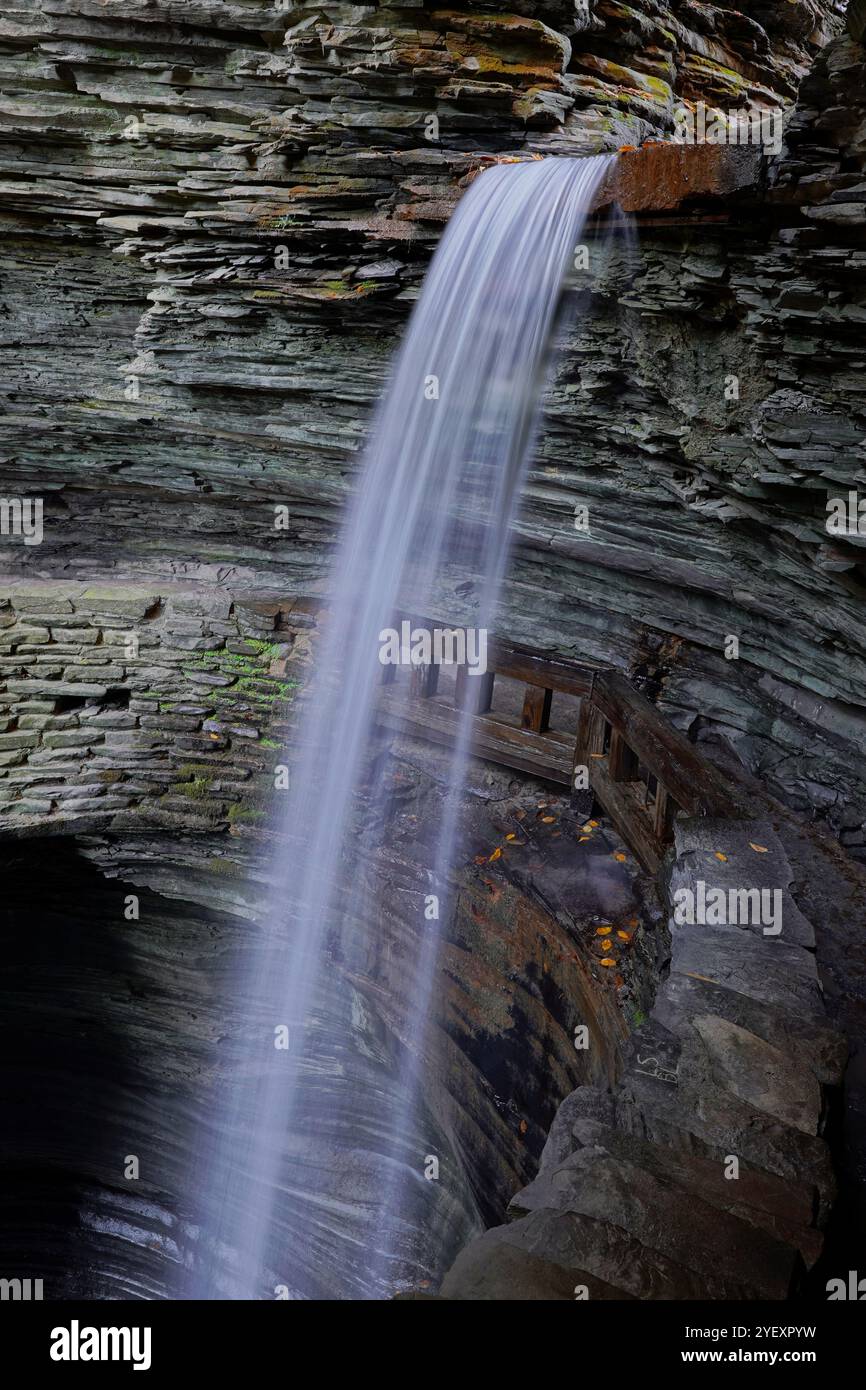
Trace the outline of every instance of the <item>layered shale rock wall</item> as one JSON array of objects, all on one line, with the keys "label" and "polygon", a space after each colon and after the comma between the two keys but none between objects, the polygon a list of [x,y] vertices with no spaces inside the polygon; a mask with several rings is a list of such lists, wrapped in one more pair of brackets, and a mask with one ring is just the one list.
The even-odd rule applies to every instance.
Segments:
[{"label": "layered shale rock wall", "polygon": [[[368,419],[428,259],[463,184],[493,156],[536,153],[580,154],[670,133],[678,102],[774,108],[791,103],[805,71],[843,21],[835,4],[767,3],[750,17],[705,5],[524,5],[508,16],[478,8],[47,3],[8,14],[1,49],[5,333],[3,494],[44,498],[44,541],[37,547],[3,536],[6,571],[32,578],[140,583],[148,593],[180,583],[294,595],[319,590]],[[644,228],[640,249],[609,278],[593,273],[580,297],[587,317],[568,345],[527,496],[502,628],[538,644],[613,660],[638,676],[695,737],[710,739],[862,853],[866,802],[852,775],[850,751],[864,743],[858,542],[827,537],[824,501],[856,480],[863,423],[857,356],[862,325],[862,52],[852,39],[833,40],[808,81],[782,159],[772,161],[727,227]],[[589,504],[589,531],[574,532],[574,508]],[[739,662],[724,659],[727,636],[739,638]],[[739,376],[737,401],[725,398],[730,374]],[[275,527],[275,508],[288,508],[288,526]]]},{"label": "layered shale rock wall", "polygon": [[[788,111],[785,150],[759,158],[748,178],[669,196],[629,174],[641,236],[606,247],[607,206],[588,239],[590,269],[571,286],[582,314],[569,334],[525,495],[500,627],[528,644],[616,662],[709,754],[739,778],[755,778],[862,858],[866,850],[862,536],[827,532],[826,501],[862,486],[866,115],[862,29],[829,0],[761,0],[748,15],[687,0],[435,8],[118,0],[47,0],[10,7],[0,22],[0,274],[2,278],[2,499],[44,501],[44,538],[28,545],[4,512],[0,620],[0,811],[5,835],[65,832],[106,876],[150,894],[151,938],[131,937],[121,956],[129,998],[110,976],[111,1026],[151,1039],[110,1096],[123,1124],[95,1114],[115,1149],[163,1136],[140,1203],[118,1180],[116,1154],[76,1149],[67,1098],[33,1029],[43,986],[23,954],[21,1000],[7,1052],[25,1035],[58,1128],[53,1142],[24,1114],[14,1164],[57,1154],[31,1188],[35,1213],[85,1197],[98,1292],[166,1293],[166,1264],[183,1257],[176,1198],[185,1159],[173,1135],[218,1078],[216,980],[262,904],[266,874],[262,816],[308,649],[307,595],[326,593],[329,556],[371,414],[431,254],[462,188],[491,158],[587,154],[669,135],[683,102]],[[465,881],[462,912],[447,934],[446,1066],[430,1086],[440,1134],[457,1139],[468,1161],[430,1225],[440,1249],[420,1252],[424,1269],[501,1210],[508,1195],[530,1179],[555,1103],[575,1087],[625,1086],[594,1109],[572,1101],[554,1135],[557,1200],[550,1165],[521,1211],[564,1206],[575,1220],[587,1144],[625,1187],[639,1172],[647,1207],[658,1200],[657,1147],[684,1133],[679,1178],[688,1203],[757,1094],[730,1100],[721,1064],[754,1029],[748,1060],[756,1088],[804,1000],[810,1056],[786,1097],[799,1097],[799,1188],[780,1205],[775,1181],[749,1173],[755,1255],[748,1280],[720,1272],[718,1289],[778,1293],[816,1250],[809,1198],[829,1199],[822,1129],[843,1057],[823,1018],[809,945],[796,944],[795,981],[738,976],[752,1003],[733,1013],[718,992],[694,987],[681,943],[648,1037],[662,1075],[638,1081],[623,1039],[650,1008],[666,934],[641,911],[637,879],[615,898],[624,923],[642,918],[623,1006],[592,956],[608,901],[581,916],[602,868],[580,876],[544,858],[502,885],[503,864]],[[407,1008],[399,965],[411,952],[400,903],[425,857],[410,828],[435,801],[418,750],[402,750],[387,916],[335,944],[345,976],[358,982],[357,1050],[376,1044],[371,1086],[393,1065]],[[833,905],[800,884],[834,1018],[857,1022],[849,898],[861,879],[828,849],[807,863],[817,885],[833,863]],[[594,1276],[625,1293],[697,1286],[686,1264],[663,1261],[638,1225],[638,1283],[624,1284],[615,1251]],[[173,1097],[135,1111],[135,1096],[158,1094],[161,1056],[152,1031],[169,1010]],[[474,801],[494,808],[478,842],[500,834],[516,788],[488,785]],[[99,1017],[92,981],[76,975],[69,1018]],[[443,584],[443,614],[471,615],[473,594],[454,580]],[[791,1136],[761,1121],[753,1166]],[[593,1026],[596,1051],[579,1058],[570,1035],[581,1018]],[[699,1134],[679,1124],[698,1092],[710,1097]],[[108,1076],[106,1054],[83,1041],[80,1068]],[[806,846],[792,830],[780,852],[802,867]],[[330,1266],[349,1289],[358,1275],[341,1251]],[[698,1036],[689,1022],[699,1011],[725,1019]],[[44,912],[57,934],[62,915],[49,884]],[[364,1204],[342,1173],[333,1194]]]},{"label": "layered shale rock wall", "polygon": [[97,826],[118,831],[149,828],[196,832],[253,824],[265,818],[281,746],[288,729],[284,711],[300,684],[309,656],[309,631],[315,619],[289,604],[231,596],[226,590],[158,594],[133,586],[44,585],[9,589],[0,599],[0,660],[4,686],[0,740],[0,817],[11,832],[77,833]]}]

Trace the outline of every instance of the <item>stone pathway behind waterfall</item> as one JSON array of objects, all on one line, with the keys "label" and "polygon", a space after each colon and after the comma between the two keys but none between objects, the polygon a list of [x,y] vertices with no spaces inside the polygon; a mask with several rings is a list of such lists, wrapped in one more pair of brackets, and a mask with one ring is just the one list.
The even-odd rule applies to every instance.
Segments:
[{"label": "stone pathway behind waterfall", "polygon": [[[750,888],[780,890],[783,930],[774,936],[761,925],[671,925],[671,963],[649,1018],[629,1040],[623,1074],[613,1091],[584,1085],[564,1100],[554,1121],[536,1178],[511,1200],[511,1223],[488,1231],[465,1247],[441,1286],[445,1299],[783,1299],[797,1291],[820,1255],[836,1182],[824,1133],[828,1088],[841,1085],[849,1044],[828,1015],[828,1005],[850,1024],[852,1012],[836,977],[824,995],[816,961],[814,930],[839,938],[838,923],[847,919],[849,933],[864,891],[829,845],[797,834],[793,818],[781,811],[770,819],[739,821],[680,820],[676,826],[676,852],[667,894]],[[823,952],[822,972],[829,973],[844,951],[839,939]],[[832,905],[829,920],[807,900],[815,894]],[[863,963],[858,955],[851,966],[858,993]]]}]

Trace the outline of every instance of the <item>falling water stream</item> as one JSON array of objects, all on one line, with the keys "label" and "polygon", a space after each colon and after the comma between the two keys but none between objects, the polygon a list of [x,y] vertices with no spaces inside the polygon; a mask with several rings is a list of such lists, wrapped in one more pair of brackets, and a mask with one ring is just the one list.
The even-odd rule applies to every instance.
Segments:
[{"label": "falling water stream", "polygon": [[[509,532],[534,439],[566,273],[609,156],[582,159],[554,158],[496,165],[475,179],[459,204],[436,253],[375,419],[334,566],[328,614],[316,653],[315,674],[298,710],[297,743],[284,760],[290,765],[289,788],[275,794],[275,883],[268,912],[239,968],[237,1009],[247,1022],[228,1043],[232,1075],[208,1119],[203,1170],[195,1177],[202,1211],[200,1239],[185,1296],[203,1298],[316,1297],[315,1267],[328,1263],[343,1210],[352,1247],[351,1278],[334,1284],[339,1296],[381,1297],[411,1280],[411,1206],[430,1141],[423,1134],[424,1059],[437,973],[438,928],[447,920],[459,801],[468,753],[468,714],[460,725],[428,880],[439,906],[438,921],[425,921],[412,971],[410,1016],[395,1050],[372,1029],[366,1062],[390,1079],[361,1102],[349,1032],[360,1005],[351,985],[339,982],[332,945],[349,896],[370,891],[351,881],[351,866],[362,836],[368,851],[386,818],[369,814],[386,797],[374,714],[383,684],[382,633],[395,626],[395,613],[433,615],[443,575],[471,580],[473,640],[482,642],[502,582]],[[350,1220],[358,1204],[371,1213],[362,1235]],[[393,700],[408,688],[402,677],[387,687]],[[313,1133],[325,1162],[298,1137]],[[357,806],[362,795],[368,813],[360,826]],[[470,695],[481,674],[466,677]]]}]

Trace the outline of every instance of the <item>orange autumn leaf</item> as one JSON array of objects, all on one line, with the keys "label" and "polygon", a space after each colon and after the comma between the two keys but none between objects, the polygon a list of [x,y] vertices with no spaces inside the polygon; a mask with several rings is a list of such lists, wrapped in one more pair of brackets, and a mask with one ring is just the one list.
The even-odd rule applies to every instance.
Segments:
[{"label": "orange autumn leaf", "polygon": [[528,1127],[527,1123],[525,1120],[521,1120],[519,1128],[521,1134],[526,1134]]},{"label": "orange autumn leaf", "polygon": [[506,841],[514,841],[517,835],[513,832],[506,835]]},{"label": "orange autumn leaf", "polygon": [[489,857],[488,862],[494,862],[501,857],[502,853],[501,847],[497,847]]},{"label": "orange autumn leaf", "polygon": [[629,933],[623,930],[617,930],[617,936],[621,939],[628,942],[631,938]]},{"label": "orange autumn leaf", "polygon": [[611,956],[606,956],[599,960],[599,965],[606,967],[611,967],[617,964],[617,959]]},{"label": "orange autumn leaf", "polygon": [[613,945],[610,940],[604,939],[601,944],[602,951],[608,952],[613,949]]},{"label": "orange autumn leaf", "polygon": [[483,855],[479,855],[474,858],[474,863],[477,865],[482,865],[487,863],[487,856]]},{"label": "orange autumn leaf", "polygon": [[578,843],[583,843],[589,841],[590,837],[586,835],[578,837]]},{"label": "orange autumn leaf", "polygon": [[555,822],[555,816],[543,816],[542,819],[542,823],[547,824],[551,824]]},{"label": "orange autumn leaf", "polygon": [[621,852],[616,852],[613,856],[617,862],[626,862],[626,855]]},{"label": "orange autumn leaf", "polygon": [[602,936],[611,934],[612,929],[611,925],[605,925],[599,926],[596,930],[596,934]]},{"label": "orange autumn leaf", "polygon": [[727,862],[727,857],[723,852],[717,851],[714,856],[721,862]]},{"label": "orange autumn leaf", "polygon": [[603,759],[606,755],[602,753],[594,752],[589,754],[591,758],[599,759]]},{"label": "orange autumn leaf", "polygon": [[758,853],[768,853],[768,848],[753,842],[749,842],[750,848],[754,851]]},{"label": "orange autumn leaf", "polygon": [[596,820],[590,820],[589,825],[593,828],[597,828],[600,823]]}]

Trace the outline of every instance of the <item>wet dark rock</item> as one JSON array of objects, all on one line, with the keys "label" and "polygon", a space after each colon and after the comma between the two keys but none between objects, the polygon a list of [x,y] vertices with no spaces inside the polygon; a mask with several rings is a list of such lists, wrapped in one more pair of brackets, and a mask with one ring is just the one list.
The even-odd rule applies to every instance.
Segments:
[{"label": "wet dark rock", "polygon": [[[640,243],[607,252],[602,224],[589,230],[591,273],[572,287],[582,315],[569,330],[518,524],[499,627],[533,646],[614,662],[722,769],[778,798],[710,870],[732,885],[750,836],[767,848],[752,882],[781,889],[787,931],[776,941],[751,928],[672,927],[671,942],[636,871],[610,878],[608,829],[575,861],[573,825],[489,864],[463,866],[461,910],[449,931],[430,1111],[440,1134],[459,1136],[467,1162],[419,1216],[419,1266],[431,1274],[530,1182],[532,1211],[469,1242],[442,1288],[447,1297],[781,1297],[818,1258],[835,1183],[826,1135],[833,1106],[844,1109],[844,1165],[866,1181],[862,872],[848,855],[866,860],[863,537],[828,533],[825,502],[862,484],[865,144],[863,5],[850,5],[847,36],[831,0],[759,0],[747,14],[685,0],[458,6],[275,8],[246,3],[55,0],[48,9],[14,5],[1,22],[0,175],[4,311],[2,496],[43,496],[46,538],[33,548],[3,536],[0,618],[0,816],[5,852],[56,859],[42,906],[59,945],[56,1006],[23,953],[5,1057],[23,1042],[31,1099],[15,1083],[8,1169],[19,1177],[15,1257],[38,1247],[62,1294],[160,1298],[196,1240],[189,1213],[179,1211],[181,1128],[219,1073],[215,979],[263,908],[273,768],[291,734],[316,617],[297,599],[325,592],[328,559],[374,405],[436,241],[465,183],[495,157],[586,154],[668,137],[680,102],[790,108],[781,156],[740,150],[683,196],[679,174],[640,229]],[[397,818],[384,917],[334,945],[358,1002],[358,1105],[387,1080],[406,1020],[405,891],[416,890],[421,798],[442,783],[429,750],[394,745],[404,782]],[[358,1291],[364,1275],[346,1254],[374,1182],[368,1159],[355,1170],[310,1145],[353,1222],[322,1237],[343,1290]],[[466,814],[479,851],[495,842],[524,790],[477,766]],[[599,966],[598,920],[636,911],[618,987]],[[666,892],[702,876],[710,827],[687,826]],[[147,931],[96,909],[117,886],[148,897]],[[647,169],[688,155],[624,156],[635,171],[633,207],[647,210]],[[276,1234],[321,1254],[303,1212],[287,1210]],[[464,578],[443,584],[441,610],[454,620],[473,611]],[[118,1175],[117,1155],[139,1149],[153,1160],[137,1190]],[[685,1221],[692,1203],[723,1246],[689,1249]],[[7,901],[13,946],[34,903]],[[81,881],[64,837],[106,877]],[[74,885],[90,909],[64,938]],[[85,1075],[107,1082],[82,1098],[68,1082]],[[581,1057],[571,1039],[583,1019],[594,1045]],[[741,1157],[737,1183],[723,1177],[725,1155]],[[575,506],[586,504],[590,528],[575,530]],[[838,1099],[850,1039],[856,1051]]]}]

